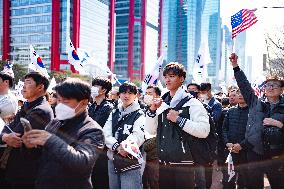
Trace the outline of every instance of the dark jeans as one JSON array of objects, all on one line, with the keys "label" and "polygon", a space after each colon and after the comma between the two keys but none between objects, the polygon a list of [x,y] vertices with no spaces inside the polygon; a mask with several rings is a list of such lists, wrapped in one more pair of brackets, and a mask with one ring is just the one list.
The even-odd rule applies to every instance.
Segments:
[{"label": "dark jeans", "polygon": [[159,189],[159,160],[157,159],[155,160],[147,161],[145,167],[143,175],[143,189]]},{"label": "dark jeans", "polygon": [[194,187],[194,167],[190,165],[178,165],[160,164],[159,167],[159,183],[160,189],[193,189]]},{"label": "dark jeans", "polygon": [[263,189],[264,187],[264,181],[263,160],[263,156],[258,154],[251,150],[248,150],[247,153],[247,159],[248,163],[247,170],[248,168],[247,173],[250,177],[249,176],[249,180],[247,183],[247,189]]},{"label": "dark jeans", "polygon": [[93,169],[92,178],[92,184],[94,189],[109,189],[109,185],[108,170],[108,160],[106,152],[104,151],[99,157],[97,160]]},{"label": "dark jeans", "polygon": [[[244,151],[237,154],[238,153],[232,153],[232,158],[234,163],[235,171],[235,176],[228,182],[229,177],[227,168],[226,166],[226,170],[223,175],[223,188],[226,189],[235,189],[236,187],[236,178],[238,175],[237,184],[237,188],[246,188],[247,184],[247,177],[248,179],[247,170],[247,164],[246,166],[247,161],[246,152],[245,153]],[[228,156],[228,153],[227,154]]]}]

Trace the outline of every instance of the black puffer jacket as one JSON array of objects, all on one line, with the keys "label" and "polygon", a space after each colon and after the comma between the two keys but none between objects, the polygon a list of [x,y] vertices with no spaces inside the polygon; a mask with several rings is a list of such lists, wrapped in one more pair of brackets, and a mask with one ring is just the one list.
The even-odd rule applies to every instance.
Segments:
[{"label": "black puffer jacket", "polygon": [[[30,184],[34,183],[37,174],[38,168],[38,162],[41,156],[41,149],[38,148],[34,149],[27,149],[24,145],[20,148],[13,148],[10,154],[7,165],[6,170],[6,177],[11,183],[24,184]],[[14,120],[9,126],[14,132],[23,134],[24,132],[23,126],[20,122],[20,118],[24,117],[29,120],[33,129],[39,129],[43,130],[46,126],[53,118],[53,112],[50,106],[45,97],[40,97],[32,102],[26,102],[20,111],[16,115]],[[0,139],[1,141],[3,133],[12,133],[5,127],[2,132]]]},{"label": "black puffer jacket", "polygon": [[39,173],[36,183],[36,188],[41,189],[92,189],[91,178],[92,170],[99,153],[104,146],[104,136],[101,127],[87,115],[87,111],[69,120],[63,121],[54,120],[47,126],[46,130],[53,134],[47,141],[43,147],[43,151]]},{"label": "black puffer jacket", "polygon": [[113,104],[110,102],[106,100],[103,100],[100,105],[98,105],[95,103],[92,104],[89,108],[88,113],[89,111],[89,116],[94,120],[103,128],[109,116],[112,111],[113,107]]},{"label": "black puffer jacket", "polygon": [[229,109],[225,117],[223,125],[223,139],[225,144],[228,143],[234,143],[232,144],[238,143],[243,147],[242,145],[245,141],[245,136],[246,128],[248,117],[249,110],[248,106],[241,108],[243,107],[236,106],[238,107],[233,107]]}]

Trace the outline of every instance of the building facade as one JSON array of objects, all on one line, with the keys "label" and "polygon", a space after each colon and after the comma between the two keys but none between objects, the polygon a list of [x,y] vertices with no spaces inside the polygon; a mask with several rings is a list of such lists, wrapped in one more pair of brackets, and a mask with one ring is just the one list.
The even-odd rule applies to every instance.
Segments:
[{"label": "building facade", "polygon": [[2,60],[8,60],[22,64],[27,64],[30,62],[29,51],[29,45],[33,45],[35,49],[41,57],[47,68],[55,71],[72,69],[68,63],[66,48],[66,42],[69,36],[77,49],[79,47],[90,52],[103,64],[107,64],[109,55],[109,20],[110,0],[20,0],[0,0],[0,15],[2,31],[0,35],[1,39],[1,50]]},{"label": "building facade", "polygon": [[144,78],[145,68],[147,68],[154,64],[157,60],[158,53],[159,37],[159,12],[160,0],[153,0],[149,1],[145,0],[115,0],[115,9],[114,11],[116,15],[115,24],[115,48],[114,52],[115,56],[114,71],[119,79],[124,80],[135,80],[133,79],[143,80]]}]

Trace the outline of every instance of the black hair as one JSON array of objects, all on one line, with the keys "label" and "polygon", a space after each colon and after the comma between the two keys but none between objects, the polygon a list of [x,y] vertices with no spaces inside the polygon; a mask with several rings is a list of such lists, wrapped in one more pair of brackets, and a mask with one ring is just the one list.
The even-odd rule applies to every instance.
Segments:
[{"label": "black hair", "polygon": [[137,87],[134,83],[128,82],[123,83],[121,86],[120,84],[119,90],[119,94],[127,92],[132,93],[136,95],[138,91],[137,88]]},{"label": "black hair", "polygon": [[110,80],[108,78],[100,77],[96,77],[92,82],[92,86],[97,85],[103,87],[101,88],[106,90],[105,95],[107,96],[109,92],[110,92],[112,88],[112,84]]},{"label": "black hair", "polygon": [[68,78],[63,82],[59,84],[55,87],[55,90],[57,94],[64,98],[71,99],[75,99],[78,101],[84,100],[87,99],[89,100],[91,96],[91,92],[90,85],[87,83],[77,78]]},{"label": "black hair", "polygon": [[149,89],[153,88],[156,94],[156,95],[161,96],[161,92],[160,88],[156,86],[151,86],[151,85],[146,88]]},{"label": "black hair", "polygon": [[186,72],[184,66],[181,64],[173,62],[172,62],[168,64],[164,67],[163,74],[163,76],[167,76],[165,75],[170,74],[176,75],[180,77],[184,77],[185,80],[186,76]]},{"label": "black hair", "polygon": [[207,91],[211,90],[211,84],[209,83],[201,83],[200,86],[200,91]]},{"label": "black hair", "polygon": [[230,98],[226,97],[221,99],[221,103],[223,107],[225,106],[229,106],[230,105],[229,100],[229,99]]},{"label": "black hair", "polygon": [[199,85],[196,83],[190,83],[187,85],[187,89],[189,86],[196,86],[197,89],[200,90],[200,85]]},{"label": "black hair", "polygon": [[36,85],[37,86],[41,84],[45,85],[44,86],[44,91],[46,91],[49,85],[49,80],[44,76],[37,72],[31,72],[27,74],[27,76],[26,74],[24,78],[27,79],[27,78],[31,78],[35,81]]},{"label": "black hair", "polygon": [[6,74],[0,72],[0,77],[3,81],[8,80],[9,82],[9,88],[12,88],[13,87],[13,83],[14,79],[10,76]]}]

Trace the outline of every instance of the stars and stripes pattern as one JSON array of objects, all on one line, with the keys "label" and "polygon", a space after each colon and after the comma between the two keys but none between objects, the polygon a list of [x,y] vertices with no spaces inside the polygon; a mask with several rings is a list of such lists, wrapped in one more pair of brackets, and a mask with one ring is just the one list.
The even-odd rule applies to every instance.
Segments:
[{"label": "stars and stripes pattern", "polygon": [[240,33],[247,29],[253,25],[258,21],[256,15],[253,13],[257,10],[256,9],[252,10],[247,9],[243,9],[238,12],[239,13],[234,14],[231,18],[232,32],[232,39],[234,38]]}]

